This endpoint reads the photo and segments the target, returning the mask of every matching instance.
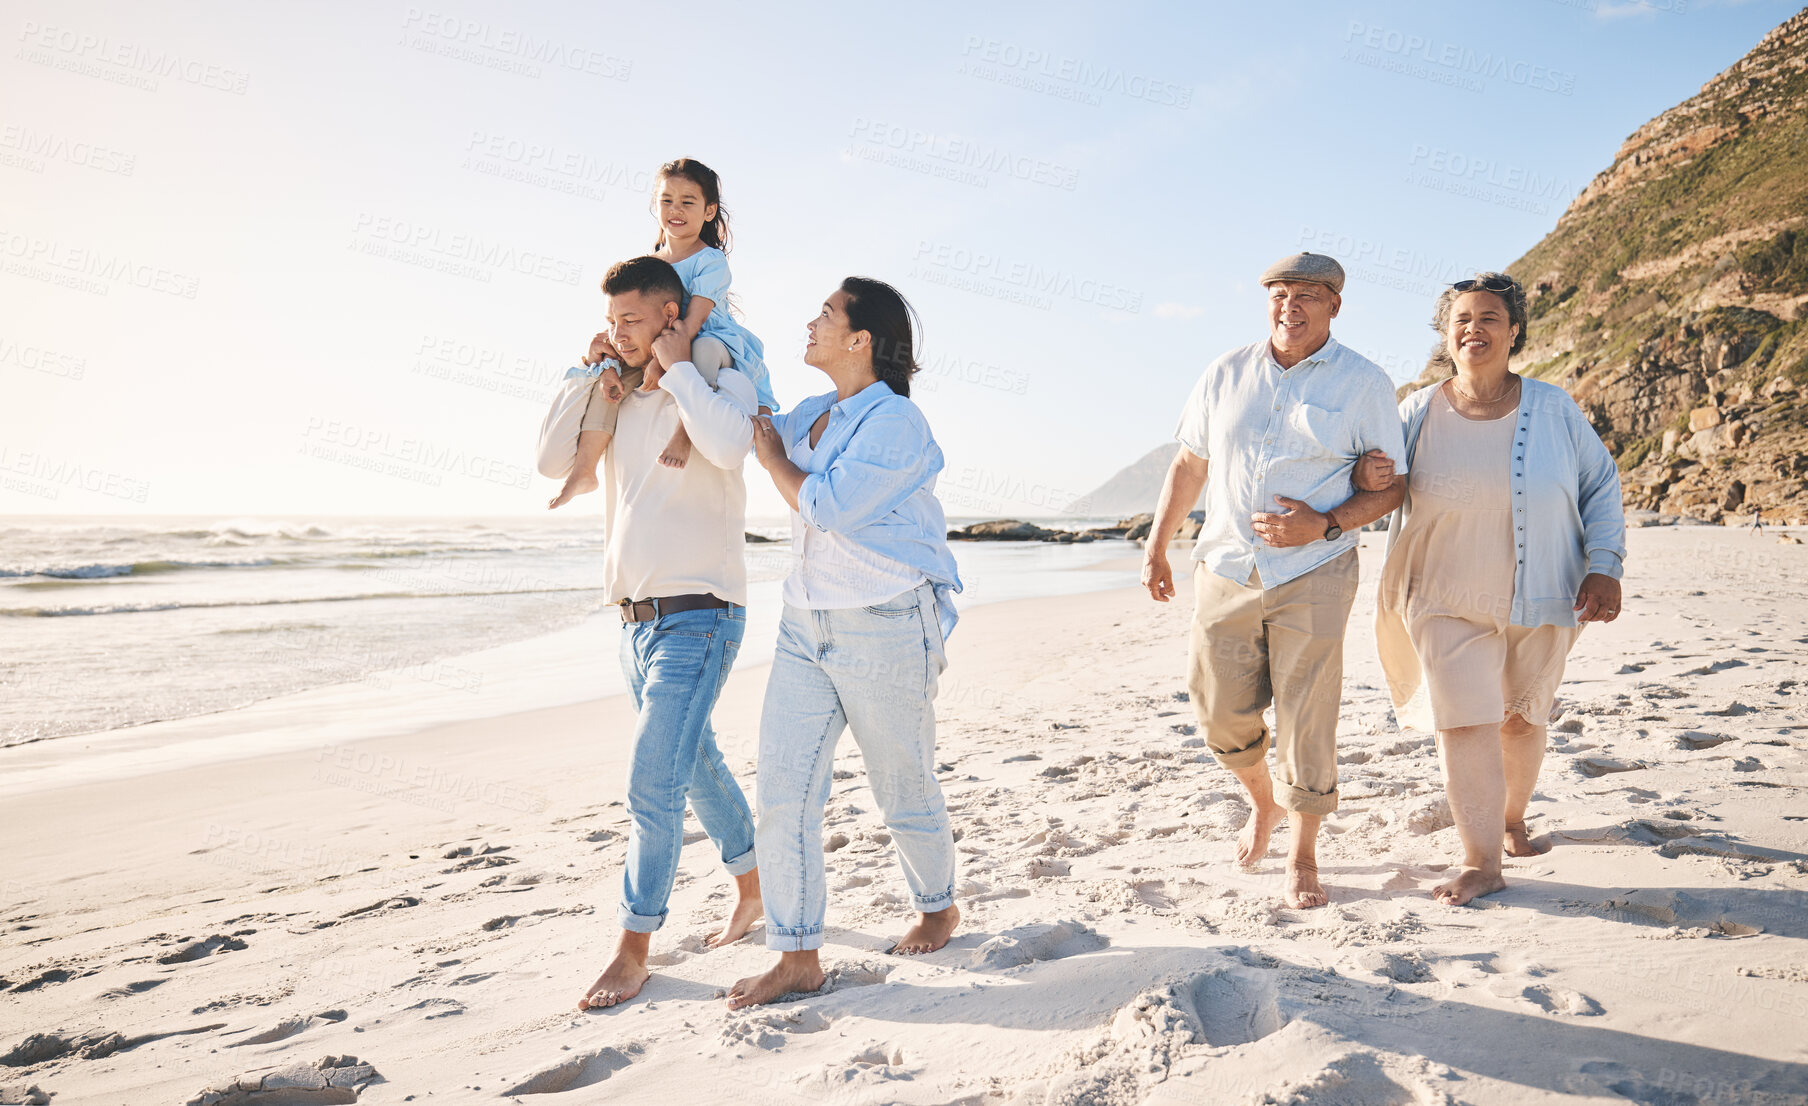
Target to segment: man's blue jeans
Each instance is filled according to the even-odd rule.
[[[714,737],[709,718],[745,633],[745,607],[681,612],[623,626],[619,659],[639,712],[628,778],[627,807],[631,822],[619,920],[624,930],[651,934],[664,923],[682,847],[686,798],[732,876],[755,869],[754,824],[747,800],[729,772]]]

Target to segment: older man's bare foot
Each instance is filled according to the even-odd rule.
[[[1277,804],[1253,807],[1246,823],[1239,833],[1237,841],[1237,864],[1246,867],[1256,865],[1266,856],[1273,831],[1285,820],[1287,811]]]
[[[1321,907],[1327,904],[1328,896],[1319,882],[1316,861],[1290,857],[1287,866],[1284,900],[1287,906],[1294,908],[1310,908]]]
[[[723,928],[710,936],[705,942],[709,948],[720,948],[738,941],[749,932],[762,916],[762,902],[758,875],[756,870],[736,877],[737,899],[729,919]]]
[[[634,941],[629,938],[645,938],[649,935],[624,933],[622,943],[612,961],[579,1001],[578,1006],[580,1010],[611,1007],[634,998],[650,976],[645,963],[647,944],[646,940]]]
[[[1507,855],[1517,857],[1528,857],[1540,855],[1549,851],[1549,844],[1540,847],[1531,840],[1525,822],[1522,820],[1505,824],[1504,850]]]
[[[740,979],[728,991],[727,1002],[731,1010],[773,1002],[787,994],[816,992],[828,981],[814,949],[806,952],[781,954],[779,963],[762,975]]]
[[[919,914],[919,919],[889,951],[893,955],[916,955],[936,951],[946,945],[959,923],[961,914],[953,904],[941,911]]]
[[[1499,870],[1491,871],[1467,866],[1462,868],[1456,878],[1434,888],[1432,892],[1434,898],[1443,903],[1455,906],[1464,905],[1476,898],[1503,890],[1507,885]]]

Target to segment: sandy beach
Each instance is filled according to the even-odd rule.
[[[962,619],[938,704],[940,773],[960,840],[962,931],[945,950],[912,960],[883,954],[907,920],[904,887],[851,740],[842,740],[828,822],[830,984],[820,993],[738,1014],[724,1008],[723,989],[771,960],[756,936],[714,952],[701,943],[732,897],[700,831],[693,833],[648,986],[625,1008],[579,1013],[574,1004],[610,951],[625,842],[623,752],[631,712],[622,697],[231,760],[12,792],[6,799],[5,948],[0,964],[0,1101],[70,1104],[518,1102],[998,1103],[1808,1103],[1808,547],[1725,528],[1633,529],[1622,619],[1587,629],[1571,658],[1529,827],[1550,852],[1507,865],[1508,890],[1464,909],[1436,905],[1427,892],[1458,853],[1430,736],[1394,729],[1372,642],[1381,535],[1363,536],[1363,589],[1351,622],[1340,746],[1343,798],[1319,848],[1329,907],[1284,909],[1279,845],[1255,871],[1235,867],[1233,835],[1247,813],[1231,777],[1206,755],[1183,689],[1190,588],[1165,607],[1133,588],[987,605]],[[764,667],[737,669],[715,715],[725,754],[750,791]],[[72,738],[0,751],[0,779],[31,762]]]

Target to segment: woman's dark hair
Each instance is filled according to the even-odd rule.
[[[728,252],[731,244],[728,214],[721,202],[720,180],[717,173],[701,162],[690,158],[679,158],[662,165],[655,180],[663,180],[675,177],[689,181],[699,188],[707,205],[715,205],[716,216],[702,227],[699,238],[707,245]],[[659,249],[666,245],[663,225],[654,248]]]
[[[874,374],[898,395],[909,397],[911,377],[919,370],[915,355],[916,333],[920,328],[917,312],[893,286],[873,278],[850,276],[841,283],[840,290],[847,295],[846,311],[851,331],[867,331],[871,337]]]

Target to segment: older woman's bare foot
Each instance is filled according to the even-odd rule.
[[[1319,882],[1315,860],[1299,858],[1289,858],[1286,874],[1287,878],[1284,899],[1287,906],[1294,908],[1312,908],[1325,906],[1328,902],[1328,896]]]
[[[650,935],[624,931],[616,955],[604,971],[579,1000],[578,1006],[580,1010],[611,1007],[634,998],[650,976],[645,962],[650,944]]]
[[[1432,892],[1434,898],[1446,904],[1456,906],[1464,905],[1476,898],[1504,890],[1507,885],[1499,871],[1466,866],[1462,868],[1456,878],[1434,888]]]
[[[828,979],[822,970],[816,949],[807,951],[782,953],[778,964],[764,974],[739,980],[730,989],[727,996],[728,1007],[734,1009],[770,1003],[790,993],[810,993],[821,989]]]
[[[917,955],[935,951],[945,946],[959,923],[960,915],[959,909],[952,904],[945,909],[932,913],[920,913],[918,922],[908,929],[906,933],[889,952],[895,955]]]
[[[1258,805],[1253,808],[1246,823],[1239,833],[1237,841],[1237,864],[1246,867],[1256,865],[1266,856],[1273,831],[1286,819],[1287,811],[1283,807],[1272,803],[1266,806]]]
[[[1521,858],[1535,856],[1548,852],[1550,847],[1548,843],[1541,848],[1531,840],[1525,822],[1522,820],[1505,824],[1504,850],[1507,855]]]
[[[706,943],[709,948],[720,948],[738,941],[750,931],[763,914],[759,880],[757,870],[736,877],[737,899],[729,919],[723,928],[707,938]]]

